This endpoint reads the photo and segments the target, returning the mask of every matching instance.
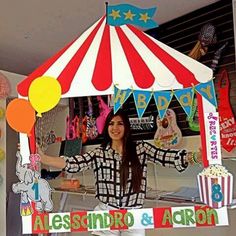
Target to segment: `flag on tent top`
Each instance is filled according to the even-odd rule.
[[[130,24],[139,26],[145,28],[153,28],[158,26],[158,25],[152,18],[155,13],[156,9],[156,7],[152,8],[144,9],[128,4],[120,4],[118,5],[109,5],[107,8],[107,23],[110,25],[114,26],[118,26],[126,24]]]

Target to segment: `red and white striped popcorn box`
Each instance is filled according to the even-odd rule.
[[[227,176],[216,176],[218,177],[213,176],[211,177],[200,174],[199,173],[197,177],[198,183],[200,197],[200,200],[207,205],[213,208],[220,208],[231,204],[233,199],[233,175],[230,173],[228,173]]]

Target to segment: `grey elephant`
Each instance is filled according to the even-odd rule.
[[[21,182],[16,183],[12,185],[12,189],[14,193],[21,193],[21,203],[24,205],[28,204],[30,200],[34,202],[35,202],[35,207],[37,211],[42,211],[44,210],[48,212],[52,211],[53,207],[53,203],[51,197],[51,193],[52,189],[51,189],[49,184],[46,180],[41,178],[39,173],[29,168],[30,164],[26,164],[22,165],[22,157],[19,151],[16,154],[17,158],[16,169],[16,174]]]

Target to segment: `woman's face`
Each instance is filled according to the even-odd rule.
[[[114,117],[113,117],[108,126],[108,133],[111,139],[115,141],[118,141],[123,139],[125,131],[125,128],[124,123],[121,117],[120,116],[116,116]]]

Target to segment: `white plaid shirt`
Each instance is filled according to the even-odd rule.
[[[142,167],[143,175],[141,185],[141,190],[139,193],[135,193],[131,187],[131,166],[129,169],[129,174],[125,191],[123,191],[120,181],[120,168],[122,160],[122,157],[117,153],[108,145],[105,150],[101,147],[99,147],[82,155],[78,155],[70,157],[62,156],[65,159],[66,163],[64,170],[70,173],[73,173],[93,168],[96,180],[95,182],[96,188],[96,197],[102,202],[116,208],[131,208],[129,207],[141,208],[143,205],[146,192],[147,178],[147,161],[150,161],[161,164],[163,166],[172,167],[176,168],[180,172],[184,171],[188,165],[186,161],[186,150],[180,150],[160,149],[146,142],[142,141],[136,143],[136,151]]]

